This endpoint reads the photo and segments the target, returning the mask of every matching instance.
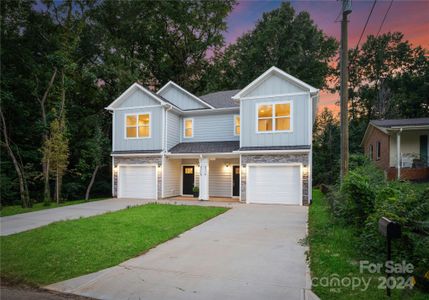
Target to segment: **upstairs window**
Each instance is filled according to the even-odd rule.
[[[284,132],[291,131],[291,102],[285,102],[283,103],[263,103],[258,105],[257,112],[257,132]]]
[[[126,115],[126,138],[149,138],[151,134],[150,129],[150,113],[145,113],[141,114],[130,114]]]
[[[379,160],[381,157],[381,142],[377,141],[376,144],[376,160]]]
[[[184,120],[184,137],[187,138],[192,138],[193,136],[193,119],[189,118],[185,119]]]
[[[235,115],[234,118],[234,134],[235,136],[239,136],[240,134],[240,117],[239,115]]]

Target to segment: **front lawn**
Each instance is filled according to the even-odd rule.
[[[353,227],[335,223],[330,213],[328,204],[321,192],[318,190],[313,190],[313,202],[309,209],[309,239],[310,253],[310,266],[313,282],[318,285],[312,287],[313,291],[322,299],[386,299],[386,290],[378,289],[379,279],[385,275],[380,273],[372,274],[367,273],[361,274],[359,271],[359,260],[369,260],[361,256],[358,250],[358,246],[359,240],[356,235]],[[342,286],[340,287],[321,286],[326,284],[320,280],[323,276],[331,279],[335,277],[341,279],[346,277],[351,278],[355,277],[359,278],[363,277],[366,281],[371,280],[367,290],[363,291],[361,286],[353,290],[351,286],[347,287]],[[392,294],[392,299],[427,299],[427,295],[425,295],[416,290],[399,290],[395,289]],[[380,249],[380,251],[385,251],[385,249]]]
[[[66,206],[84,203],[86,202],[97,201],[107,199],[104,197],[102,198],[97,198],[86,200],[75,200],[63,202],[59,204],[52,202],[50,206],[46,206],[42,203],[34,203],[32,207],[30,208],[23,208],[22,206],[18,205],[3,206],[0,210],[0,217],[10,216],[13,215],[36,211]]]
[[[40,285],[44,285],[68,279],[117,265],[122,262],[145,252],[159,244],[164,242],[226,211],[228,208],[214,207],[186,206],[159,204],[150,204],[136,207],[92,217],[54,223],[43,227],[9,236],[0,238],[0,251],[1,277],[10,281],[21,281]]]

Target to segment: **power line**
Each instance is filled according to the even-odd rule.
[[[368,16],[364,27],[361,34],[358,42],[356,46],[356,48],[357,50],[360,43],[365,31],[371,16],[377,1],[378,0],[375,0],[373,3],[371,10]]]
[[[393,0],[391,0],[390,4],[385,14],[381,24],[377,33],[376,37],[378,37],[379,33],[380,33],[382,28],[384,24],[388,14],[392,6],[393,2]]]

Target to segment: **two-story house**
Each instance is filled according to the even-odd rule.
[[[221,91],[198,97],[173,82],[168,83],[155,94],[136,82],[106,108],[113,113],[112,180],[112,194],[119,198],[136,198],[159,199],[192,194],[193,186],[199,186],[199,200],[207,200],[217,197],[235,197],[245,203],[269,203],[305,205],[311,201],[312,147],[312,131],[319,91],[307,84],[273,66],[242,90]]]

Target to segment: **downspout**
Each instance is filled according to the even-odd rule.
[[[400,144],[401,140],[400,137],[402,132],[402,128],[401,127],[397,133],[397,139],[396,143],[397,149],[397,179],[400,180],[401,170],[401,149]]]
[[[168,111],[172,109],[172,105],[168,105],[170,106],[165,110],[164,117],[164,127],[163,131],[164,135],[163,140],[163,147],[161,161],[161,198],[165,198],[164,187],[164,181],[165,183],[164,177],[165,173],[164,169],[165,165],[165,155],[168,149],[167,148],[168,142],[167,144],[168,138],[168,132],[167,128],[168,124]]]

